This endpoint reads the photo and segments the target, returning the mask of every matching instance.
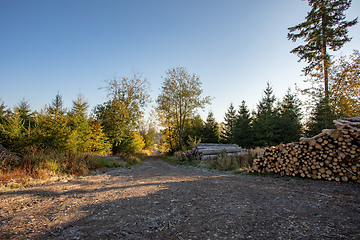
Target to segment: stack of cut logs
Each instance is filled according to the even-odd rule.
[[[334,120],[336,129],[325,129],[319,134],[311,138],[301,138],[299,143],[282,144],[278,146],[266,149],[263,155],[254,160],[251,170],[251,172],[267,172],[280,174],[282,176],[286,175],[291,176],[299,176],[308,178],[341,181],[356,181],[360,184],[360,116],[353,118]]]

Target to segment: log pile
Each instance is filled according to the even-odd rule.
[[[201,155],[201,159],[216,158],[221,154],[223,153],[227,155],[238,155],[244,153],[246,153],[246,149],[240,147],[236,144],[225,144],[205,143],[198,143],[196,146],[196,151]]]
[[[251,172],[267,172],[280,174],[282,176],[286,175],[291,176],[300,176],[306,178],[342,181],[356,181],[360,184],[360,116],[355,118],[334,120],[336,129],[325,129],[319,134],[311,138],[301,138],[299,143],[295,143],[283,144],[266,149],[263,155],[254,160],[251,170]]]

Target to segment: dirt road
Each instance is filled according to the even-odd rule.
[[[159,159],[154,158],[146,160],[143,164],[127,169],[115,169],[104,174],[22,190],[0,195],[0,239],[357,239],[360,239],[360,185],[352,184],[307,180],[290,180],[279,178],[227,174],[207,171],[189,167],[171,165]]]

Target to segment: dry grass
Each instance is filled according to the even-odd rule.
[[[76,153],[71,151],[59,152],[51,150],[37,149],[27,149],[24,153],[22,158],[17,158],[9,157],[0,162],[0,191],[7,189],[21,188],[31,186],[50,181],[56,181],[65,177],[80,176],[90,174],[91,170],[106,167],[110,168],[119,167],[127,167],[139,163],[146,157],[145,154],[139,154],[135,156],[124,156],[121,160],[108,158],[94,154],[88,153]]]
[[[219,154],[219,156],[215,158],[210,158],[202,160],[199,164],[202,167],[219,170],[220,171],[234,171],[234,170],[239,172],[243,171],[247,171],[251,165],[253,158],[251,153],[247,152],[240,155],[228,155],[224,153]]]

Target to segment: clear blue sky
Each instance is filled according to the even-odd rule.
[[[154,101],[160,92],[161,82],[166,70],[180,66],[187,68],[189,72],[198,74],[203,84],[204,95],[209,95],[215,98],[202,115],[204,119],[209,109],[213,111],[217,121],[221,122],[231,102],[237,107],[244,99],[251,110],[255,108],[268,81],[272,84],[277,97],[281,98],[289,86],[294,90],[294,83],[302,84],[301,70],[305,64],[297,62],[297,56],[288,52],[298,45],[287,40],[287,28],[303,22],[309,8],[306,1],[294,0],[133,0],[64,0],[60,1],[38,0],[0,0],[0,97],[8,107],[12,107],[24,98],[30,102],[32,110],[39,110],[52,101],[59,91],[62,96],[66,107],[70,108],[78,93],[82,93],[90,104],[91,108],[107,100],[106,93],[98,88],[106,85],[103,81],[107,76],[115,74],[120,77],[131,77],[132,68],[143,73],[151,85],[151,96]],[[349,35],[353,37],[352,42],[347,44],[339,52],[348,55],[355,49],[360,49],[360,24],[350,29]],[[351,20],[360,15],[360,1],[355,0],[347,13],[347,19]]]

